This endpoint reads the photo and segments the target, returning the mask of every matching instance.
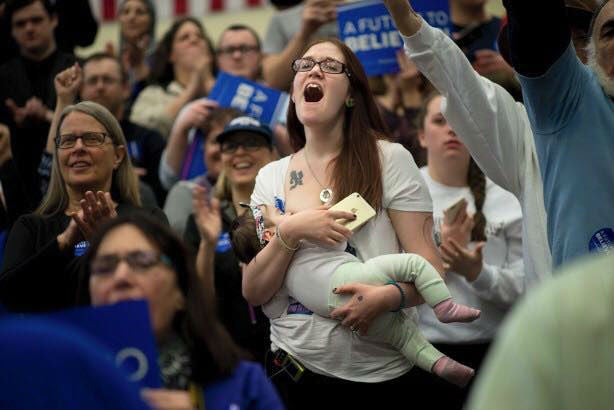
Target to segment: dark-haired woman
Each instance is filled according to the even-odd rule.
[[[216,71],[214,50],[213,45],[200,22],[196,18],[186,17],[176,21],[165,34],[160,42],[152,59],[152,65],[150,77],[151,85],[147,86],[139,95],[132,108],[131,121],[145,127],[157,130],[163,137],[168,138],[173,123],[178,113],[185,104],[197,98],[206,96],[214,84]]]
[[[433,93],[426,98],[419,117],[419,141],[427,151],[427,166],[420,169],[431,193],[436,236],[441,240],[440,251],[447,273],[446,283],[453,297],[461,303],[470,305],[483,311],[480,319],[470,324],[441,326],[428,308],[419,307],[420,327],[427,339],[443,352],[467,363],[478,371],[481,363],[495,334],[507,311],[524,290],[524,267],[522,251],[522,214],[520,205],[514,196],[486,178],[470,156],[468,151],[443,117],[440,107],[442,98],[439,94]],[[433,397],[435,408],[460,409],[469,389],[451,389],[433,378],[420,377],[420,382],[425,383],[417,390],[426,397]],[[451,209],[462,197],[465,201],[456,211]]]
[[[194,268],[194,259],[178,237],[165,225],[141,214],[125,218],[117,218],[107,225],[93,238],[86,260],[90,270],[89,287],[91,302],[95,307],[127,300],[144,299],[148,302],[152,328],[159,350],[159,362],[164,389],[146,390],[143,395],[154,409],[282,409],[279,398],[259,365],[241,360],[242,353],[232,340],[217,318],[213,291],[204,285]]]
[[[412,365],[390,345],[375,342],[358,334],[366,332],[372,319],[382,312],[393,311],[416,304],[415,290],[405,284],[375,286],[355,284],[338,288],[336,292],[354,294],[347,305],[331,313],[344,321],[317,316],[288,296],[284,284],[285,273],[296,249],[305,241],[325,246],[342,246],[347,239],[352,250],[362,260],[385,254],[399,253],[403,250],[423,256],[441,272],[443,268],[431,236],[432,206],[428,190],[409,152],[400,145],[385,141],[387,135],[360,62],[349,48],[336,39],[315,42],[292,64],[295,72],[288,117],[288,131],[296,153],[266,166],[259,173],[251,200],[253,205],[272,204],[291,214],[278,227],[278,233],[246,267],[243,278],[243,292],[249,303],[261,305],[271,320],[271,339],[275,357],[273,379],[286,395],[290,408],[317,402],[318,396],[313,394],[316,385],[329,384],[335,393],[327,400],[347,406],[364,406],[364,395],[376,395],[380,404],[398,401],[397,388]],[[339,215],[322,207],[338,201],[356,191],[377,210],[377,216],[352,235],[348,229],[335,220]],[[411,308],[408,320],[416,320]],[[353,218],[352,213],[344,213],[346,218]],[[312,273],[307,266],[304,274]]]

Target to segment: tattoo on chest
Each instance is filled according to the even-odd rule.
[[[292,170],[290,174],[290,190],[292,190],[298,186],[303,184],[303,173],[301,170],[295,171],[297,170]]]

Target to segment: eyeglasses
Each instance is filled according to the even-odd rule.
[[[107,134],[103,132],[85,132],[79,136],[72,134],[67,134],[56,137],[55,142],[57,148],[62,149],[67,149],[71,148],[75,146],[78,139],[81,139],[83,145],[90,147],[100,146],[104,144]]]
[[[231,55],[238,51],[241,54],[245,54],[253,52],[259,51],[259,46],[239,45],[237,46],[230,46],[218,49],[218,54],[223,55]]]
[[[243,147],[247,151],[254,152],[261,148],[266,147],[270,147],[270,144],[263,138],[250,138],[243,140],[233,140],[225,141],[221,143],[221,152],[227,154],[232,154],[236,152],[239,147]]]
[[[102,255],[94,258],[90,265],[90,270],[92,275],[109,275],[115,272],[120,262],[124,261],[136,272],[143,272],[153,267],[162,262],[170,266],[173,265],[169,257],[163,254],[159,254],[153,251],[149,251],[135,250],[124,255],[112,254]]]
[[[322,72],[332,74],[340,74],[345,72],[348,77],[352,76],[347,69],[345,64],[338,61],[334,59],[330,58],[320,61],[316,61],[310,58],[300,58],[295,60],[292,64],[292,69],[295,73],[300,72],[309,72],[317,65],[319,66]]]

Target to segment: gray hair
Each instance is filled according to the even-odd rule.
[[[120,125],[115,117],[102,105],[89,101],[85,101],[66,107],[63,111],[58,122],[56,130],[56,136],[60,136],[60,129],[63,122],[68,115],[73,112],[79,112],[90,116],[100,123],[107,132],[114,145],[127,147],[127,143]],[[111,193],[115,200],[141,207],[138,178],[135,173],[127,152],[123,160],[113,174],[111,188]],[[64,179],[60,171],[60,166],[56,146],[53,156],[54,156],[49,187],[41,204],[34,213],[42,215],[49,215],[66,210],[69,203],[68,193]]]

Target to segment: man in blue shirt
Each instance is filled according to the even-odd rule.
[[[608,0],[595,12],[589,33],[589,66],[584,66],[576,56],[573,48],[563,0],[541,0],[537,2],[527,2],[523,0],[503,0],[508,11],[511,55],[513,65],[519,74],[527,110],[533,131],[544,184],[544,196],[548,220],[548,237],[555,267],[588,252],[614,252],[614,116],[614,5],[614,1]]]

